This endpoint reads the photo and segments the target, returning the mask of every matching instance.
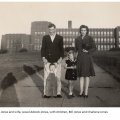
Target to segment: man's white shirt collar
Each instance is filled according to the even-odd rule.
[[[52,41],[53,42],[55,38],[56,34],[56,32],[54,35],[50,35],[50,37]]]

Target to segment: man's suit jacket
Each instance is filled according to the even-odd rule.
[[[63,43],[63,37],[59,35],[56,34],[56,35],[53,42],[52,41],[49,35],[47,35],[43,36],[42,44],[41,53],[41,57],[45,57],[48,61],[48,62],[52,63],[57,62],[59,58],[64,56]]]

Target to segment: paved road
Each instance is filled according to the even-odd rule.
[[[96,73],[96,77],[92,78],[91,79],[89,90],[89,98],[87,99],[77,97],[77,96],[79,93],[79,83],[78,79],[75,83],[75,87],[74,92],[76,96],[74,98],[70,99],[68,97],[68,84],[66,80],[64,79],[64,75],[65,71],[63,67],[62,72],[62,92],[63,98],[54,98],[46,99],[42,97],[43,91],[43,71],[40,72],[21,80],[17,83],[3,91],[1,91],[0,96],[0,106],[3,107],[120,107],[120,83],[117,82],[112,76],[107,73],[102,69],[96,65],[94,65]]]

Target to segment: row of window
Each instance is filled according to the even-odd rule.
[[[112,36],[113,35],[113,31],[106,31],[102,32],[104,31],[98,32],[100,31],[96,32],[98,31],[89,31],[89,35],[106,35],[110,36],[108,35]],[[80,33],[78,31],[74,32],[76,31],[57,31],[57,34],[66,35],[78,35]],[[45,32],[35,32],[35,35],[45,35],[47,33]],[[120,33],[119,32],[119,34],[120,34]]]
[[[45,32],[35,32],[35,35],[45,35],[47,33]]]
[[[97,48],[99,50],[108,50],[116,46],[112,45],[98,45]]]

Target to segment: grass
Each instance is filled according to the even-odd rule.
[[[23,73],[23,66],[24,64],[32,67],[35,65],[42,67],[43,65],[41,59],[41,57],[40,52],[25,52],[23,53],[6,54],[0,54],[0,83],[9,72],[12,72],[16,79],[19,80],[20,80],[26,77],[28,75],[26,75],[24,71]]]

